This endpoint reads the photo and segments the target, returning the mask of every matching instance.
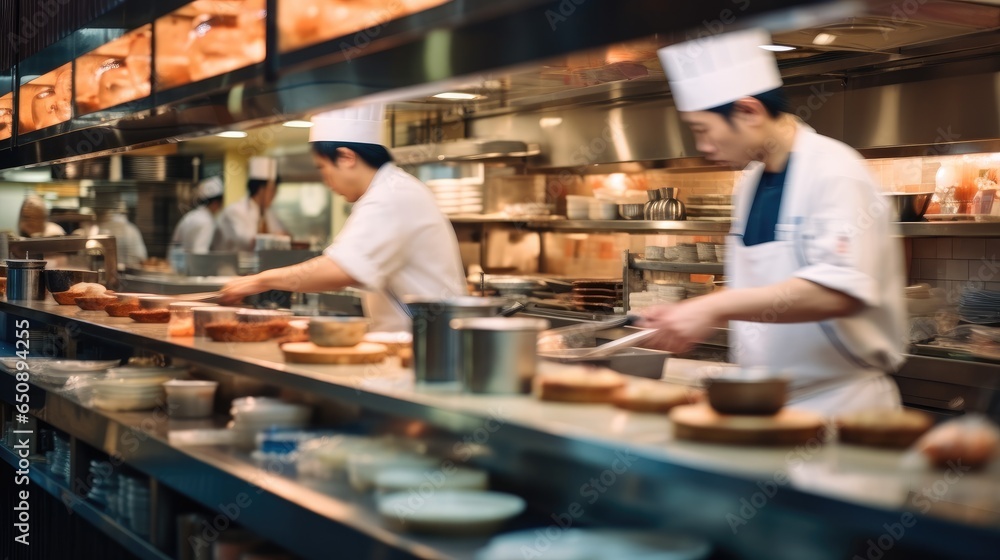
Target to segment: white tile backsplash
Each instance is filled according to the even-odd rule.
[[[977,259],[982,258],[985,253],[985,239],[981,238],[955,238],[952,244],[952,258],[959,259]]]

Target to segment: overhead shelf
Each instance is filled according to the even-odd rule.
[[[901,234],[905,237],[993,237],[1000,236],[1000,221],[969,221],[906,222],[898,223]]]
[[[556,220],[544,221],[530,220],[527,225],[533,229],[561,232],[627,233],[641,234],[670,233],[682,235],[723,235],[729,232],[730,223],[687,220],[677,221],[617,220]]]

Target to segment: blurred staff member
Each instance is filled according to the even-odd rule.
[[[140,231],[137,226],[130,222],[126,216],[127,208],[124,201],[118,201],[110,207],[96,207],[96,219],[94,223],[81,229],[84,236],[101,235],[115,236],[118,262],[119,266],[140,266],[148,257],[147,249]]]
[[[43,199],[36,195],[30,195],[25,198],[20,209],[18,224],[19,235],[23,237],[44,237],[61,236],[66,234],[65,230],[57,224],[48,221],[48,210]]]
[[[224,186],[221,177],[210,177],[200,182],[196,190],[197,206],[183,216],[176,227],[172,240],[172,245],[179,245],[185,253],[204,254],[209,252],[216,227],[216,217],[222,209]]]
[[[449,221],[439,210],[429,189],[417,179],[395,166],[382,141],[384,106],[345,109],[315,116],[310,134],[314,161],[326,185],[353,205],[351,214],[338,236],[322,255],[304,263],[234,280],[223,288],[224,300],[234,302],[246,296],[269,290],[318,292],[359,286],[369,292],[365,302],[367,315],[373,320],[373,330],[386,331],[409,330],[410,322],[404,311],[391,300],[407,295],[440,298],[467,294],[457,238]]]
[[[897,386],[886,374],[902,366],[904,345],[903,270],[900,245],[893,239],[892,214],[856,152],[845,144],[819,135],[786,111],[781,79],[773,54],[758,47],[770,43],[770,36],[761,30],[749,30],[673,45],[659,51],[680,116],[692,129],[698,148],[711,161],[746,170],[735,194],[733,223],[728,240],[726,270],[730,289],[649,311],[644,326],[659,328],[658,345],[677,352],[705,339],[713,327],[731,324],[731,358],[742,366],[759,366],[790,377],[793,385],[814,381],[822,388],[795,405],[827,413],[900,406]]]
[[[277,192],[278,182],[276,161],[272,158],[256,157],[250,159],[248,172],[247,197],[225,207],[218,218],[216,230],[211,246],[213,251],[253,251],[255,247],[255,239],[258,234],[275,234],[288,235],[287,230],[270,209]]]

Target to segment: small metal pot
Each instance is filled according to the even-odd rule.
[[[785,405],[789,380],[782,378],[748,379],[710,378],[705,380],[708,401],[712,408],[721,414],[744,415],[774,415]]]
[[[45,297],[45,283],[43,274],[46,261],[29,259],[10,259],[6,261],[8,268],[8,277],[6,287],[6,296],[9,301],[42,301]]]
[[[489,394],[520,394],[529,392],[531,381],[536,371],[538,333],[549,328],[549,322],[542,319],[520,318],[484,317],[452,320],[450,324],[459,334],[460,348],[461,378],[465,390],[472,393]]]
[[[416,381],[420,383],[452,383],[459,380],[460,358],[458,333],[449,326],[453,319],[496,316],[507,301],[501,298],[466,297],[437,299],[416,297],[403,299],[412,318],[413,340],[413,359]]]

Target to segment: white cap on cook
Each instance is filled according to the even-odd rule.
[[[351,107],[318,114],[312,117],[309,141],[314,142],[328,141],[333,142],[346,142],[385,145],[384,132],[385,106],[381,104],[372,104],[363,106]]]
[[[277,179],[277,162],[274,158],[264,157],[253,157],[249,159],[248,172],[248,179],[253,180],[272,181]]]
[[[750,29],[691,40],[658,50],[658,55],[668,78],[677,109],[683,112],[701,111],[734,102],[741,98],[755,95],[778,88],[783,84],[774,54],[759,47],[771,44],[770,33],[761,29]]]
[[[202,180],[197,187],[196,194],[199,199],[204,200],[222,196],[224,193],[224,184],[222,178],[218,176],[214,176]]]

